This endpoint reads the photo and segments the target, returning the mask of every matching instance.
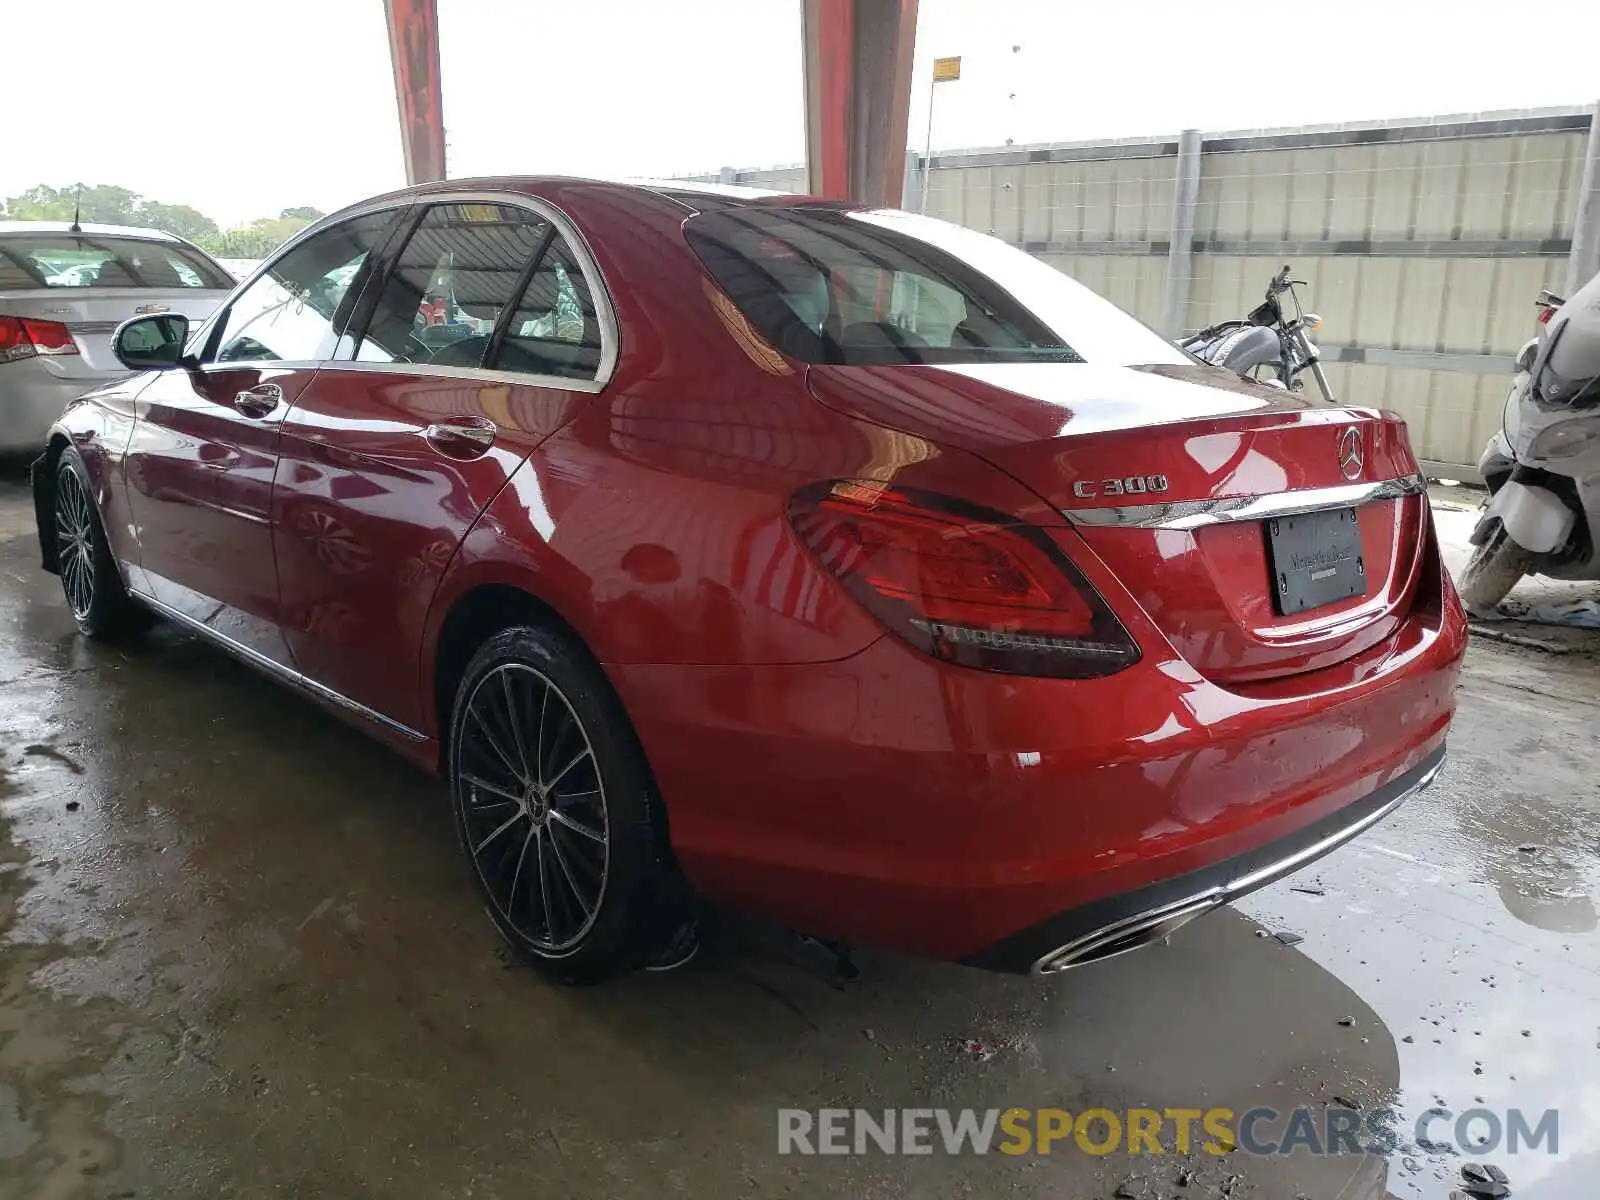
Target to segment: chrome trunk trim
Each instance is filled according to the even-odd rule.
[[[1371,502],[1427,493],[1427,480],[1420,473],[1386,480],[1252,496],[1170,502],[1146,505],[1063,509],[1061,514],[1078,526],[1187,530],[1219,523],[1253,521],[1335,508],[1356,507]]]

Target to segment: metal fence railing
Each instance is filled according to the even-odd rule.
[[[1324,321],[1319,339],[1330,380],[1341,399],[1393,409],[1408,419],[1416,452],[1436,474],[1472,478],[1478,453],[1499,422],[1512,355],[1534,328],[1533,300],[1540,288],[1572,289],[1600,269],[1600,139],[1595,106],[1233,133],[1186,132],[1175,137],[1018,146],[909,157],[905,206],[995,234],[1037,255],[1172,336],[1241,314],[1258,302],[1269,278],[1287,261],[1308,285],[1300,295]],[[728,171],[698,178],[799,192],[806,186],[803,166]]]

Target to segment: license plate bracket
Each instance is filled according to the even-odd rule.
[[[1365,592],[1367,586],[1358,517],[1355,508],[1339,508],[1268,519],[1264,524],[1273,579],[1275,606],[1280,615],[1289,615],[1331,604]]]

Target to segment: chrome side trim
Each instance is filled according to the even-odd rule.
[[[362,360],[334,359],[313,364],[318,371],[347,372],[465,380],[500,383],[515,386],[551,388],[574,392],[600,393],[606,385],[601,381],[548,375],[510,372],[480,368],[408,363],[387,363]],[[283,364],[259,363],[258,367],[279,366]],[[230,368],[239,364],[228,363]]]
[[[1421,473],[1378,481],[1243,497],[1182,501],[1146,505],[1065,509],[1061,513],[1075,525],[1187,530],[1219,523],[1249,521],[1311,512],[1327,509],[1359,506],[1365,503],[1427,493],[1427,480]]]
[[[427,741],[424,734],[363,705],[283,664],[260,653],[186,614],[144,593],[130,590],[130,594],[161,616],[168,618],[205,637],[248,664],[257,668],[281,681],[418,742]]]
[[[212,361],[201,363],[196,369],[203,374],[238,371],[244,369],[264,371],[286,372],[290,371],[311,372],[325,366],[324,360],[263,360],[242,360]]]
[[[202,507],[206,507],[230,517],[265,526],[270,526],[271,522],[270,518],[261,514],[218,504],[202,504]]]
[[[1353,839],[1387,817],[1406,800],[1432,785],[1445,760],[1442,753],[1434,764],[1407,789],[1375,809],[1317,841],[1245,875],[1105,925],[1048,952],[1034,963],[1030,973],[1036,976],[1052,974],[1131,951],[1160,938],[1198,916],[1288,874]],[[1128,943],[1108,953],[1096,954],[1097,949],[1124,942]],[[1134,936],[1148,933],[1149,937],[1130,943]]]

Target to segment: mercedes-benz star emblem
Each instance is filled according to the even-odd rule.
[[[1364,465],[1364,453],[1361,433],[1358,427],[1352,426],[1346,428],[1341,437],[1338,450],[1338,459],[1341,472],[1346,479],[1353,480],[1361,476]]]

